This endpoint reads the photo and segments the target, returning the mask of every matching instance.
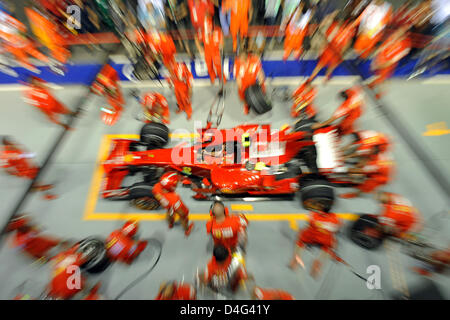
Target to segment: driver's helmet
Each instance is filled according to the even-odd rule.
[[[177,186],[179,181],[179,175],[175,172],[168,172],[164,174],[163,174],[160,179],[160,183],[163,188],[164,189],[169,192],[173,192]]]
[[[128,220],[123,226],[121,230],[123,234],[127,236],[132,237],[136,235],[138,230],[139,224],[136,220]]]

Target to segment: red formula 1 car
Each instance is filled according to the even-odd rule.
[[[312,120],[301,120],[293,128],[289,127],[281,130],[271,130],[270,125],[248,124],[229,129],[199,129],[199,138],[191,145],[182,144],[172,148],[162,148],[169,141],[169,130],[165,125],[158,123],[148,123],[141,129],[140,140],[120,139],[113,140],[109,157],[102,163],[106,174],[102,189],[102,198],[114,200],[130,200],[135,203],[139,202],[139,208],[156,209],[159,205],[151,193],[152,187],[166,170],[175,170],[189,178],[191,188],[196,194],[195,199],[228,198],[250,198],[254,199],[292,198],[299,192],[304,208],[312,208],[318,205],[330,208],[334,201],[334,185],[347,182],[336,179],[333,170],[344,162],[339,154],[337,135],[334,127],[327,127],[315,131],[311,130]],[[124,186],[125,178],[142,174],[142,180],[129,186]]]

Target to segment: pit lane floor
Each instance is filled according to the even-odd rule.
[[[98,198],[98,160],[108,135],[137,134],[141,125],[135,118],[139,111],[137,102],[127,96],[127,109],[119,122],[113,127],[106,126],[100,121],[99,108],[107,104],[101,97],[92,97],[88,102],[85,111],[45,172],[43,179],[55,183],[59,198],[53,201],[43,200],[39,194],[31,195],[22,211],[30,214],[48,234],[77,240],[94,235],[105,237],[128,217],[141,217],[141,238],[158,238],[164,244],[161,260],[152,273],[124,295],[121,299],[154,299],[161,281],[174,279],[192,282],[196,269],[204,267],[210,256],[211,246],[205,231],[209,203],[196,201],[191,198],[192,192],[180,186],[179,193],[194,215],[196,228],[187,240],[179,226],[169,231],[160,210],[150,214],[131,207],[125,202],[109,202]],[[398,245],[393,249],[382,248],[374,252],[365,251],[349,241],[345,226],[339,237],[338,253],[360,273],[366,277],[371,275],[365,272],[370,265],[379,265],[381,272],[381,290],[369,290],[364,282],[351,273],[346,267],[329,262],[317,282],[303,271],[293,272],[286,267],[291,256],[297,228],[303,228],[306,212],[297,199],[291,201],[270,201],[246,203],[241,201],[226,202],[246,212],[250,219],[247,267],[260,286],[285,289],[297,299],[386,299],[400,287],[413,288],[424,280],[410,271],[414,262],[399,252]],[[413,134],[432,154],[443,175],[450,176],[449,130],[444,126],[450,125],[450,80],[446,78],[433,78],[425,81],[392,80],[387,87],[388,93],[384,100],[402,119]],[[358,124],[360,128],[378,130],[389,134],[395,142],[393,156],[397,164],[395,179],[386,189],[403,195],[411,200],[423,214],[428,232],[436,243],[446,247],[450,228],[447,197],[437,187],[422,165],[368,100],[364,113]],[[19,86],[5,86],[0,88],[2,107],[0,121],[1,133],[10,135],[29,150],[37,153],[37,161],[42,160],[60,127],[50,123],[37,111],[23,102]],[[50,278],[49,267],[32,264],[8,244],[0,250],[0,299],[11,299],[24,281],[27,293],[34,294],[40,293]],[[227,128],[246,122],[269,123],[276,129],[293,122],[289,115],[290,103],[275,100],[273,112],[260,116],[242,114],[242,106],[237,97],[235,82],[227,83],[226,109],[220,127]],[[171,130],[182,128],[193,133],[195,119],[205,125],[207,115],[218,88],[199,81],[194,88],[193,121],[186,121],[185,114],[175,114],[175,98],[168,88],[139,86],[140,93],[153,90],[163,93],[168,99],[171,110]],[[132,266],[114,265],[101,275],[91,278],[92,283],[98,278],[104,282],[103,294],[111,299],[149,267],[152,252],[145,252]],[[320,87],[316,102],[320,119],[326,119],[339,104],[338,91],[347,88],[354,82],[348,78],[337,78],[327,85]],[[1,172],[0,179],[1,224],[3,224],[10,211],[26,186],[26,182]],[[338,200],[333,210],[348,219],[353,217],[348,213],[378,212],[379,208],[374,200],[367,197],[362,199]],[[53,90],[57,97],[69,107],[73,107],[82,91],[79,86],[66,86]],[[450,280],[442,276],[435,276],[436,283],[446,298],[450,298]],[[272,85],[295,87],[300,79],[276,79]],[[305,262],[308,270],[317,251],[305,252]],[[171,145],[190,139],[173,137]],[[133,84],[128,82],[123,88],[125,95]],[[400,273],[393,260],[401,260]]]

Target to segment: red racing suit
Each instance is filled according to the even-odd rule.
[[[16,146],[3,146],[0,155],[1,167],[6,169],[6,172],[12,175],[29,179],[34,179],[36,175],[40,168],[32,163],[28,160],[34,156],[32,154],[28,154],[21,150]]]
[[[162,94],[154,92],[156,93],[149,93],[144,96],[142,100],[142,104],[147,123],[152,122],[152,118],[160,119],[163,123],[168,124],[170,123],[170,112],[167,100]]]
[[[233,39],[233,51],[236,52],[237,48],[237,38],[239,33],[241,40],[248,35],[249,16],[249,12],[251,7],[251,0],[224,0],[222,6],[222,11],[225,12],[231,9],[230,24],[230,33]]]
[[[291,19],[285,30],[284,51],[283,60],[287,60],[293,51],[295,55],[295,59],[298,60],[303,52],[303,42],[305,37],[308,33],[308,28],[311,17],[311,10],[309,10],[304,14],[302,14],[302,10],[297,9]]]
[[[357,147],[355,153],[360,156],[368,157],[372,160],[376,160],[379,154],[388,150],[390,146],[390,142],[384,134],[375,131],[369,130],[365,130],[357,132],[359,139],[356,143]]]
[[[366,175],[366,180],[362,184],[355,186],[360,190],[365,193],[369,193],[373,191],[379,187],[388,183],[392,174],[393,168],[393,162],[381,153],[376,159],[372,160],[366,165],[362,168]]]
[[[414,227],[416,227],[420,219],[420,215],[418,211],[414,208],[410,202],[406,199],[397,194],[389,193],[389,198],[388,202],[382,204],[383,210],[381,214],[378,218],[378,220],[382,226],[389,226],[395,229],[394,234],[399,235],[413,230]]]
[[[106,241],[106,245],[107,253],[110,259],[114,261],[120,261],[129,264],[131,264],[135,258],[137,258],[141,252],[145,249],[147,245],[147,241],[137,241],[128,236],[123,233],[121,228],[112,232],[109,236]]]
[[[54,263],[52,270],[52,279],[49,286],[49,295],[57,299],[70,299],[82,290],[85,285],[85,278],[80,274],[81,278],[78,286],[76,282],[72,282],[72,281],[76,268],[81,268],[81,264],[85,263],[81,252],[77,252],[78,248],[77,245],[68,250],[60,253],[52,259]]]
[[[355,131],[354,126],[354,122],[361,116],[363,103],[363,99],[361,90],[357,88],[352,88],[347,90],[348,97],[338,108],[333,115],[335,117],[339,119],[343,118],[337,126],[339,135],[341,136],[353,133]]]
[[[37,107],[40,111],[44,113],[50,121],[57,124],[61,124],[57,116],[59,114],[69,114],[72,112],[67,108],[53,96],[50,92],[50,90],[41,86],[32,85],[30,84],[25,92],[25,101],[33,106]]]
[[[34,228],[29,228],[29,230],[17,230],[13,238],[13,246],[22,250],[29,255],[37,259],[39,259],[47,256],[48,251],[58,245],[60,241],[52,238],[40,235],[38,231],[33,229]]]
[[[163,175],[158,183],[153,186],[152,192],[154,196],[167,211],[172,223],[174,220],[174,215],[177,214],[179,215],[181,219],[188,219],[189,210],[175,191],[178,181],[170,180],[172,175],[177,175],[176,171],[168,174]]]
[[[242,238],[243,234],[245,233],[248,226],[248,221],[244,215],[231,215],[226,217],[222,223],[218,223],[214,217],[213,217],[207,222],[206,227],[207,234],[211,234],[215,245],[222,245],[229,249],[232,253],[236,249],[239,244],[240,237]]]
[[[321,246],[321,249],[330,254],[332,254],[336,244],[335,233],[340,229],[341,223],[335,213],[325,213],[319,214],[318,212],[312,211],[309,217],[309,223],[308,227],[303,230],[299,232],[297,243],[296,242],[297,246],[301,248],[308,244],[312,245],[316,244]]]
[[[221,29],[213,26],[212,18],[205,20],[203,27],[199,33],[199,38],[203,44],[204,48],[204,54],[205,62],[207,66],[209,75],[212,83],[214,83],[216,77],[220,79],[222,77],[225,84],[226,80],[225,76],[222,73],[221,48],[223,44],[223,35]]]
[[[192,115],[191,94],[191,90],[193,83],[193,78],[192,74],[184,63],[177,63],[174,74],[172,74],[170,78],[167,78],[168,83],[174,86],[174,89],[178,107],[178,112],[184,111],[187,115],[188,121]]]
[[[105,65],[97,76],[95,81],[91,88],[94,93],[101,96],[103,95],[107,99],[108,103],[113,110],[113,119],[112,123],[115,123],[120,116],[125,102],[121,91],[118,83],[120,79],[118,74],[116,70],[109,64]]]
[[[258,75],[262,70],[262,65],[260,59],[255,55],[249,54],[245,61],[238,57],[236,58],[234,68],[234,75],[237,81],[239,81],[238,91],[240,99],[244,102],[244,113],[248,113],[248,106],[245,100],[245,92],[247,88],[257,83],[258,81]],[[264,82],[260,84],[263,91],[265,92],[265,86]]]
[[[382,50],[375,56],[371,65],[371,69],[375,72],[376,79],[370,83],[370,87],[373,88],[381,84],[392,76],[394,73],[399,61],[407,55],[411,49],[412,45],[409,37],[404,35],[397,39],[392,36],[389,37],[382,46]]]
[[[245,267],[242,263],[237,263],[234,257],[230,254],[226,261],[222,263],[218,263],[214,257],[210,260],[205,271],[203,275],[204,281],[209,284],[216,289],[229,287],[232,291],[236,291],[238,287],[240,282],[247,280],[248,276]]]

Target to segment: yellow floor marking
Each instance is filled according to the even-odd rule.
[[[106,159],[109,153],[112,139],[137,139],[139,135],[115,134],[109,134],[102,137],[96,164],[87,198],[83,219],[86,220],[122,220],[131,219],[152,221],[165,219],[165,213],[135,213],[125,213],[95,212],[97,201],[100,193],[102,180],[104,173],[103,168],[100,164]],[[307,220],[309,214],[305,213],[266,213],[264,214],[252,213],[245,216],[251,221],[287,221],[294,230],[298,229],[296,221],[301,220]],[[254,211],[253,205],[247,204],[232,204],[231,209],[235,211]],[[211,218],[209,213],[190,213],[190,220],[205,221]],[[338,213],[339,218],[346,220],[356,220],[358,215],[347,213]]]
[[[234,211],[252,211],[254,210],[253,205],[249,204],[231,204],[231,210]]]
[[[423,133],[423,136],[439,136],[443,135],[450,134],[450,130],[447,126],[446,122],[442,121],[443,122],[439,122],[431,124],[426,126],[427,130],[427,131]]]

